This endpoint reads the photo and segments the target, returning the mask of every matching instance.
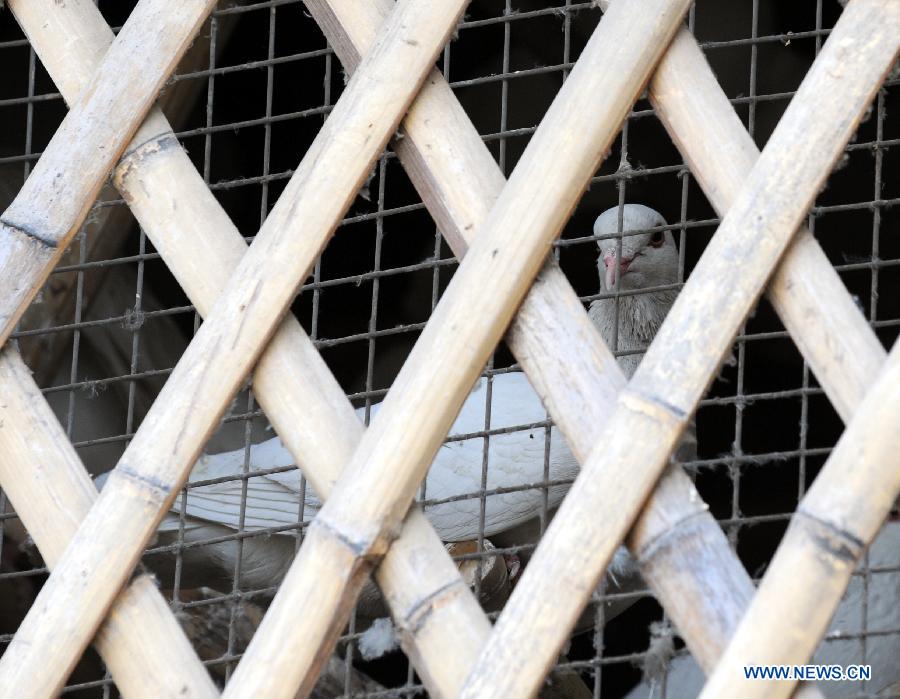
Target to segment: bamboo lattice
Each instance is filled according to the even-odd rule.
[[[762,155],[742,126],[683,21],[689,0],[612,2],[507,182],[442,76],[431,68],[465,8],[466,0],[352,2],[311,0],[307,3],[352,79],[249,249],[184,152],[153,100],[214,4],[210,0],[170,4],[142,0],[115,39],[92,1],[11,0],[7,3],[72,109],[0,225],[0,338],[6,339],[77,231],[108,174],[205,321],[99,495],[13,345],[7,342],[0,357],[4,401],[0,434],[0,482],[53,572],[0,662],[0,689],[21,697],[54,696],[92,639],[127,696],[215,696],[218,692],[149,576],[128,577],[233,396],[252,370],[254,394],[315,490],[327,499],[224,695],[289,697],[310,692],[365,581],[373,573],[391,608],[405,650],[433,696],[531,696],[537,691],[619,543],[625,539],[646,578],[710,679],[703,696],[789,696],[791,683],[736,684],[741,664],[803,662],[814,650],[860,556],[900,491],[897,466],[898,350],[884,351],[802,219],[894,62],[900,47],[900,6],[892,0],[851,0]],[[738,330],[768,282],[767,295],[848,428],[798,513],[758,593],[686,474],[667,460]],[[545,256],[644,87],[657,113],[723,221],[634,377],[628,384],[559,267]],[[503,334],[583,468],[493,630],[431,525],[412,503],[414,493],[477,376]],[[369,429],[362,428],[340,386],[287,306],[399,124],[393,147],[453,252],[464,260]],[[808,568],[816,609],[803,607],[790,577]],[[618,491],[614,507],[603,496]]]

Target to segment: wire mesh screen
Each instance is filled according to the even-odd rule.
[[[24,357],[97,484],[115,463],[202,320],[114,189],[109,186],[15,335]],[[300,1],[220,3],[159,99],[181,143],[225,210],[249,243],[344,88],[346,73]],[[144,558],[218,683],[228,680],[320,504],[271,428],[248,386],[236,398]],[[761,577],[795,508],[841,434],[843,424],[770,306],[763,300],[745,326],[696,415],[696,448],[678,453],[751,576]],[[365,421],[371,419],[458,265],[395,156],[387,151],[379,162],[291,307]],[[487,611],[499,612],[578,469],[573,457],[504,345],[500,345],[472,392],[419,494],[422,505]],[[636,308],[668,307],[720,221],[647,101],[641,98],[552,252],[595,319],[613,318],[608,340],[626,372],[640,358],[642,347],[629,323]],[[474,0],[438,65],[507,177],[601,16],[589,1]],[[808,224],[884,345],[893,344],[900,326],[900,130],[900,80],[894,72],[809,216]],[[703,677],[626,554],[620,554],[598,590],[542,692],[546,697],[694,697]],[[764,145],[841,12],[835,0],[713,2],[698,0],[688,20],[727,95],[758,146]],[[858,570],[817,656],[823,662],[872,664],[873,680],[822,687],[827,696],[874,696],[900,679],[900,522],[888,521]],[[5,209],[66,113],[64,101],[9,14],[0,17],[0,198]],[[381,595],[370,585],[321,680],[315,696],[425,696],[424,688],[395,642]],[[0,640],[5,648],[49,571],[1,493]],[[90,651],[71,677],[64,693],[86,697],[119,695],[98,657]],[[658,245],[673,250],[667,275],[640,274],[638,257]],[[135,3],[99,2],[109,25],[120,27]],[[627,204],[649,206],[661,215],[629,228]],[[611,227],[593,226],[600,213],[611,209]],[[619,265],[640,242],[629,271]]]

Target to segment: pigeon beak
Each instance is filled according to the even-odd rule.
[[[616,261],[616,253],[611,251],[605,254],[603,258],[606,270],[605,275],[605,283],[607,290],[611,290],[615,289],[617,270],[620,277],[626,273],[634,258],[622,258],[617,266]]]

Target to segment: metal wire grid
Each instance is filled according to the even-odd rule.
[[[344,221],[335,245],[318,261],[295,309],[352,397],[367,408],[384,394],[390,380],[390,353],[402,356],[424,324],[456,264],[391,154],[381,157],[369,185],[369,204],[359,201]],[[171,82],[205,81],[205,104],[194,111],[201,121],[178,132],[210,186],[239,222],[248,208],[238,197],[258,196],[257,214],[242,230],[253,232],[292,171],[272,166],[275,130],[324,119],[340,92],[342,71],[324,42],[280,48],[286,22],[312,24],[293,0],[277,0],[219,9],[208,25],[209,48],[206,68],[175,76]],[[782,330],[751,321],[735,342],[735,363],[700,406],[701,459],[693,464],[701,493],[710,500],[733,545],[741,552],[743,534],[763,530],[772,547],[832,443],[811,443],[809,435],[827,402]],[[546,105],[578,55],[577,29],[598,21],[588,2],[535,7],[524,1],[475,2],[456,42],[445,49],[441,67],[452,84],[507,175],[535,127],[516,112],[516,89],[535,93]],[[157,309],[143,307],[147,270],[162,267],[142,232],[130,253],[90,260],[87,233],[77,238],[77,261],[58,268],[55,275],[76,275],[74,315],[55,319],[51,326],[18,333],[23,338],[61,332],[71,336],[67,379],[46,389],[67,399],[62,421],[71,438],[78,418],[77,399],[86,393],[125,387],[125,424],[116,434],[74,442],[80,449],[127,442],[136,428],[135,391],[142,381],[164,378],[171,367],[143,367],[141,350],[144,326],[161,319],[200,321],[190,304],[167,302]],[[666,165],[665,157],[648,160],[639,143],[653,112],[640,102],[628,119],[613,156],[593,180],[591,192],[554,252],[587,302],[598,297],[596,275],[590,277],[596,240],[581,223],[615,202],[637,201],[658,186],[672,189],[678,214],[666,214],[679,240],[679,277],[683,280],[717,222],[680,158]],[[896,238],[882,240],[885,215],[900,198],[900,190],[884,176],[900,135],[887,118],[889,100],[898,94],[896,79],[879,93],[873,118],[847,150],[849,159],[873,154],[872,199],[819,203],[810,214],[811,230],[835,217],[871,212],[871,244],[865,259],[849,258],[836,266],[848,280],[862,272],[868,275],[866,309],[871,325],[891,338],[900,324],[900,311],[880,303],[884,285],[898,284]],[[748,3],[750,21],[737,37],[702,42],[707,3],[691,9],[689,21],[713,65],[718,52],[746,52],[749,70],[744,94],[729,95],[753,135],[759,136],[760,110],[772,107],[778,115],[795,90],[760,91],[760,63],[767,48],[809,41],[817,53],[828,32],[822,0],[808,3],[815,23],[802,31],[760,33],[760,15],[769,7],[754,0]],[[235,621],[239,602],[258,600],[275,590],[247,590],[240,583],[240,550],[245,539],[284,530],[239,532],[224,538],[239,542],[232,589],[205,601],[182,601],[181,586],[185,550],[213,542],[177,544],[152,550],[175,557],[172,604],[183,612],[213,604],[228,604],[231,620],[226,654],[208,664],[223,667],[226,677],[238,655]],[[24,177],[39,154],[35,134],[36,110],[51,107],[62,116],[60,95],[41,89],[37,58],[22,38],[0,43],[0,50],[28,50],[27,94],[2,94],[0,109],[25,109],[25,134],[22,152],[1,155],[0,165],[20,166]],[[608,696],[604,677],[613,672],[637,674],[630,666],[644,659],[643,647],[622,650],[604,631],[604,597],[597,596],[591,650],[566,666],[591,673],[594,696]],[[132,334],[128,371],[116,376],[84,377],[83,333],[123,325]],[[118,265],[135,269],[134,297],[121,300],[129,309],[120,315],[89,319],[83,293],[86,278]],[[748,446],[755,424],[747,425],[750,406],[788,404],[797,412],[795,447],[760,451]],[[306,64],[321,70],[321,100],[308,108],[281,111],[275,107],[277,79],[278,69]],[[228,79],[263,72],[265,77],[263,117],[217,120],[217,107]],[[795,473],[796,493],[785,510],[770,512],[741,496],[762,463]],[[801,365],[801,383],[762,389],[750,378],[755,350],[774,343]],[[251,175],[221,177],[213,162],[228,138],[241,147],[246,132],[262,129],[261,168]],[[484,505],[487,495],[488,444],[492,436],[510,430],[491,428],[490,377],[514,367],[502,350],[489,365],[484,430],[450,439],[483,438],[482,489],[468,495],[481,501],[481,532],[477,551],[483,551]],[[517,65],[514,43],[521,36],[550,36],[549,25],[561,31],[561,46],[538,55],[560,57],[529,68]],[[265,46],[264,58],[222,63],[221,23],[240,17],[233,41]],[[731,414],[732,429],[727,450],[704,449],[703,418],[715,412]],[[254,438],[251,420],[263,417],[247,392],[226,419],[241,426],[246,455]],[[343,235],[371,246],[371,255],[356,272],[336,263]],[[351,672],[357,631],[352,621],[345,642],[344,693],[352,694]],[[109,676],[70,683],[67,693],[99,688],[106,697],[114,692]],[[422,691],[410,667],[388,694],[411,696]],[[343,328],[333,333],[332,317],[361,307],[359,330]],[[414,290],[420,304],[396,318],[401,285]],[[0,583],[39,578],[45,568],[0,572]],[[466,54],[479,41],[495,63],[466,63]],[[866,563],[860,576],[865,587],[874,575],[896,574],[898,569],[871,569]],[[549,463],[546,456],[542,529],[548,518]],[[548,456],[550,436],[549,420],[513,429],[543,429]],[[869,632],[864,614],[858,639],[864,661]],[[303,532],[302,497],[296,529],[298,546]],[[328,305],[334,294],[346,299],[347,309]],[[118,199],[108,199],[94,208],[123,207]],[[649,593],[638,591],[617,598],[649,599]],[[13,515],[2,515],[0,531],[14,523]],[[244,483],[256,473],[245,458]],[[397,252],[404,247],[414,248],[413,260]],[[439,504],[422,491],[424,506]],[[729,497],[717,505],[724,483]],[[488,94],[490,109],[478,109]],[[502,30],[502,55],[496,50]]]

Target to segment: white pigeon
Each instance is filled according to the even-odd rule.
[[[621,255],[618,236],[598,239],[598,268],[605,292],[617,295],[593,301],[590,307],[589,315],[612,351],[628,352],[619,357],[619,364],[629,379],[639,364],[641,354],[633,352],[646,350],[673,304],[677,290],[668,288],[647,292],[641,291],[648,288],[672,286],[678,282],[678,254],[672,232],[653,229],[665,226],[666,222],[658,212],[644,205],[629,204],[624,206],[622,213]],[[596,220],[593,231],[596,236],[616,235],[618,231],[619,208],[615,207],[603,212]]]
[[[900,681],[900,586],[900,522],[895,519],[887,521],[869,549],[869,566],[868,595],[863,577],[853,577],[829,625],[827,639],[821,643],[811,662],[826,665],[870,664],[872,670],[871,679],[865,690],[873,696],[895,696],[896,684]],[[705,680],[704,674],[690,655],[680,655],[670,662],[665,678],[665,692],[662,686],[662,678],[647,678],[627,695],[626,699],[680,699],[699,696]],[[860,682],[820,682],[818,686],[827,698],[847,697],[863,690]],[[865,653],[860,635],[866,629],[871,635],[865,640]]]
[[[484,537],[510,529],[534,517],[543,504],[543,489],[537,485],[544,481],[545,427],[539,426],[489,436],[486,490],[509,489],[513,491],[485,495]],[[485,439],[479,436],[448,441],[439,450],[425,480],[425,498],[438,503],[426,505],[425,513],[443,541],[452,542],[478,539]],[[160,543],[170,543],[181,526],[180,511],[184,509],[185,540],[189,542],[223,536],[240,528],[243,480],[219,480],[213,483],[189,488],[186,508],[179,497],[159,528]],[[243,528],[249,532],[274,527],[290,526],[313,518],[322,505],[319,499],[307,484],[302,509],[300,504],[301,484],[299,472],[295,469],[247,478]],[[541,401],[522,372],[497,373],[491,380],[491,431],[544,422],[548,417]],[[251,587],[265,587],[277,583],[282,578],[293,555],[296,541],[290,531],[285,535],[244,539],[241,584]],[[230,452],[201,455],[190,476],[190,482],[232,478],[243,472],[245,450],[241,449]],[[450,438],[484,431],[488,379],[480,378],[468,396],[450,432]],[[550,431],[548,478],[552,481],[573,479],[579,470],[577,462],[555,426]],[[295,460],[277,437],[250,447],[250,470],[264,470],[291,466]],[[228,541],[186,551],[218,562],[224,573],[232,574],[237,553],[236,542]],[[559,504],[569,485],[559,484],[548,487],[547,496],[550,508]],[[373,417],[380,410],[380,403],[371,407]],[[362,408],[356,411],[362,421],[364,412]]]
[[[243,509],[243,530],[249,532],[278,527],[291,527],[314,518],[322,503],[309,486],[302,490],[299,472],[295,469],[247,478],[245,496],[243,474],[245,449],[201,456],[190,475],[189,482],[217,481],[189,488],[186,505],[180,496],[158,529],[158,545],[173,544],[183,537],[182,585],[230,586],[238,558],[238,543],[231,539],[200,546],[190,544],[226,537],[239,529]],[[545,428],[540,426],[490,435],[485,490],[512,489],[484,496],[484,537],[506,533],[503,545],[532,543],[537,537],[536,517],[544,505]],[[436,455],[425,481],[425,499],[438,502],[427,505],[424,512],[444,542],[473,540],[479,536],[484,438],[474,437],[447,441]],[[677,256],[671,234],[666,231],[662,247],[655,232],[625,238],[623,246],[621,288],[672,283],[677,273]],[[286,572],[297,546],[293,528],[281,534],[245,537],[241,555],[241,585],[246,588],[264,588],[277,584]],[[498,373],[492,378],[490,430],[499,430],[546,421],[546,410],[523,372]],[[648,300],[623,301],[618,340],[620,347],[645,348],[671,304],[675,291],[667,291]],[[488,379],[480,378],[469,395],[450,431],[450,438],[484,431]],[[557,428],[551,427],[547,476],[551,481],[572,480],[578,473],[578,464]],[[290,467],[295,460],[277,437],[249,448],[249,471]],[[629,204],[624,207],[624,231],[637,230],[666,224],[659,214],[647,207]],[[609,344],[614,298],[592,303],[590,315]],[[634,571],[627,552],[620,547],[611,566],[613,581]],[[598,218],[593,231],[599,235],[617,232],[617,210],[609,210]],[[568,489],[568,483],[548,487],[547,506],[555,509]],[[601,279],[608,277],[602,270],[614,240],[600,240]],[[619,359],[624,371],[630,375],[638,362],[630,355]],[[633,322],[630,308],[637,308],[650,319]],[[165,560],[155,560],[154,567],[167,568]],[[379,412],[380,403],[371,407],[372,416]],[[172,556],[162,556],[171,565]],[[356,411],[362,421],[363,408]]]
[[[613,295],[591,302],[589,315],[610,349],[621,354],[616,360],[627,378],[631,378],[673,304],[677,293],[679,255],[672,231],[660,230],[668,224],[660,213],[649,207],[637,204],[625,204],[622,210],[622,225],[619,229],[619,207],[609,208],[597,218],[594,225],[594,234],[601,237],[598,241],[598,269],[604,290]],[[681,462],[695,461],[697,457],[695,426],[692,420],[674,457]]]

